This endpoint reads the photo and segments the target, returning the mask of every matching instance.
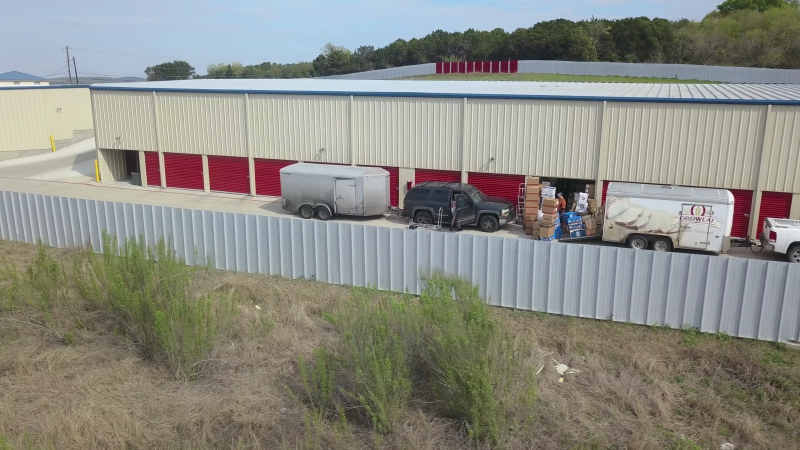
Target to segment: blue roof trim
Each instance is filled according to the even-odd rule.
[[[89,85],[90,90],[130,91],[192,93],[249,94],[258,95],[315,95],[373,97],[410,97],[433,98],[468,98],[491,99],[539,100],[580,101],[603,101],[626,102],[659,103],[692,103],[725,104],[777,105],[800,105],[800,100],[735,99],[685,98],[629,97],[576,96],[540,95],[485,94],[430,93],[408,92],[357,92],[335,91],[301,91],[279,90],[215,89],[182,89],[160,88],[116,87],[97,85]]]
[[[86,84],[71,85],[67,84],[68,85],[31,85],[25,86],[21,85],[17,86],[4,86],[0,87],[0,92],[7,90],[18,90],[41,89],[59,89],[90,88],[92,85]]]

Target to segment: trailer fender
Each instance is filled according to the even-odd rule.
[[[320,209],[323,209],[327,211],[327,217],[331,217],[333,216],[332,209],[326,204],[320,204],[314,207],[317,212],[318,217],[323,220],[327,220],[323,214],[322,216],[319,212]]]

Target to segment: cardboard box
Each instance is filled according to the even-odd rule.
[[[543,206],[541,209],[541,211],[545,214],[553,214],[557,213],[558,210],[557,207],[553,206]]]
[[[555,198],[556,194],[556,188],[554,187],[548,187],[546,186],[541,188],[541,197],[546,198]]]
[[[597,228],[597,222],[594,218],[590,217],[583,217],[582,219],[584,227],[584,228],[588,230],[588,229]]]
[[[543,198],[542,201],[543,206],[553,206],[557,207],[559,202],[558,199],[552,198]]]
[[[597,235],[597,230],[596,228],[592,228],[590,229],[586,229],[586,236],[593,236]]]
[[[528,186],[535,185],[537,186],[537,188],[540,183],[539,177],[531,176],[526,176],[525,181],[525,185]]]
[[[587,233],[586,234],[586,230],[581,229],[579,230],[572,230],[569,235],[571,238],[586,237]]]
[[[550,187],[548,186],[550,186],[550,182],[548,181],[543,181],[541,182],[542,186]]]
[[[559,223],[559,219],[557,214],[544,214],[541,219],[540,221],[543,227],[547,225],[551,225],[554,224]]]
[[[538,231],[541,238],[546,238],[555,236],[557,228],[554,224],[550,224],[548,225],[542,224],[539,229]]]

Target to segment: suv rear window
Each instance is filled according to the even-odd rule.
[[[449,203],[450,199],[450,191],[446,190],[438,189],[433,191],[431,198],[431,202],[442,203]]]
[[[430,191],[426,189],[411,189],[407,194],[405,198],[407,200],[417,201],[420,200],[424,200],[427,198]]]

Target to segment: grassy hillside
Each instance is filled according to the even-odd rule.
[[[408,77],[403,79],[430,80],[449,80],[472,81],[480,80],[485,81],[528,81],[551,82],[592,82],[615,83],[662,83],[717,84],[714,82],[705,81],[699,80],[681,80],[669,78],[649,78],[627,77],[603,76],[573,75],[551,74],[515,73],[509,74],[495,73],[474,73],[470,74],[440,74]]]
[[[162,248],[158,264],[149,263],[136,246],[128,246],[129,258],[92,256],[78,250],[55,250],[0,240],[0,449],[173,448],[367,448],[430,449],[439,448],[578,449],[601,448],[676,449],[716,448],[728,441],[738,448],[798,448],[800,424],[800,353],[775,344],[698,333],[493,308],[475,302],[474,291],[455,280],[432,280],[422,298],[295,280],[183,267]],[[560,376],[553,365],[563,363],[580,372]],[[452,302],[450,282],[463,301]]]

